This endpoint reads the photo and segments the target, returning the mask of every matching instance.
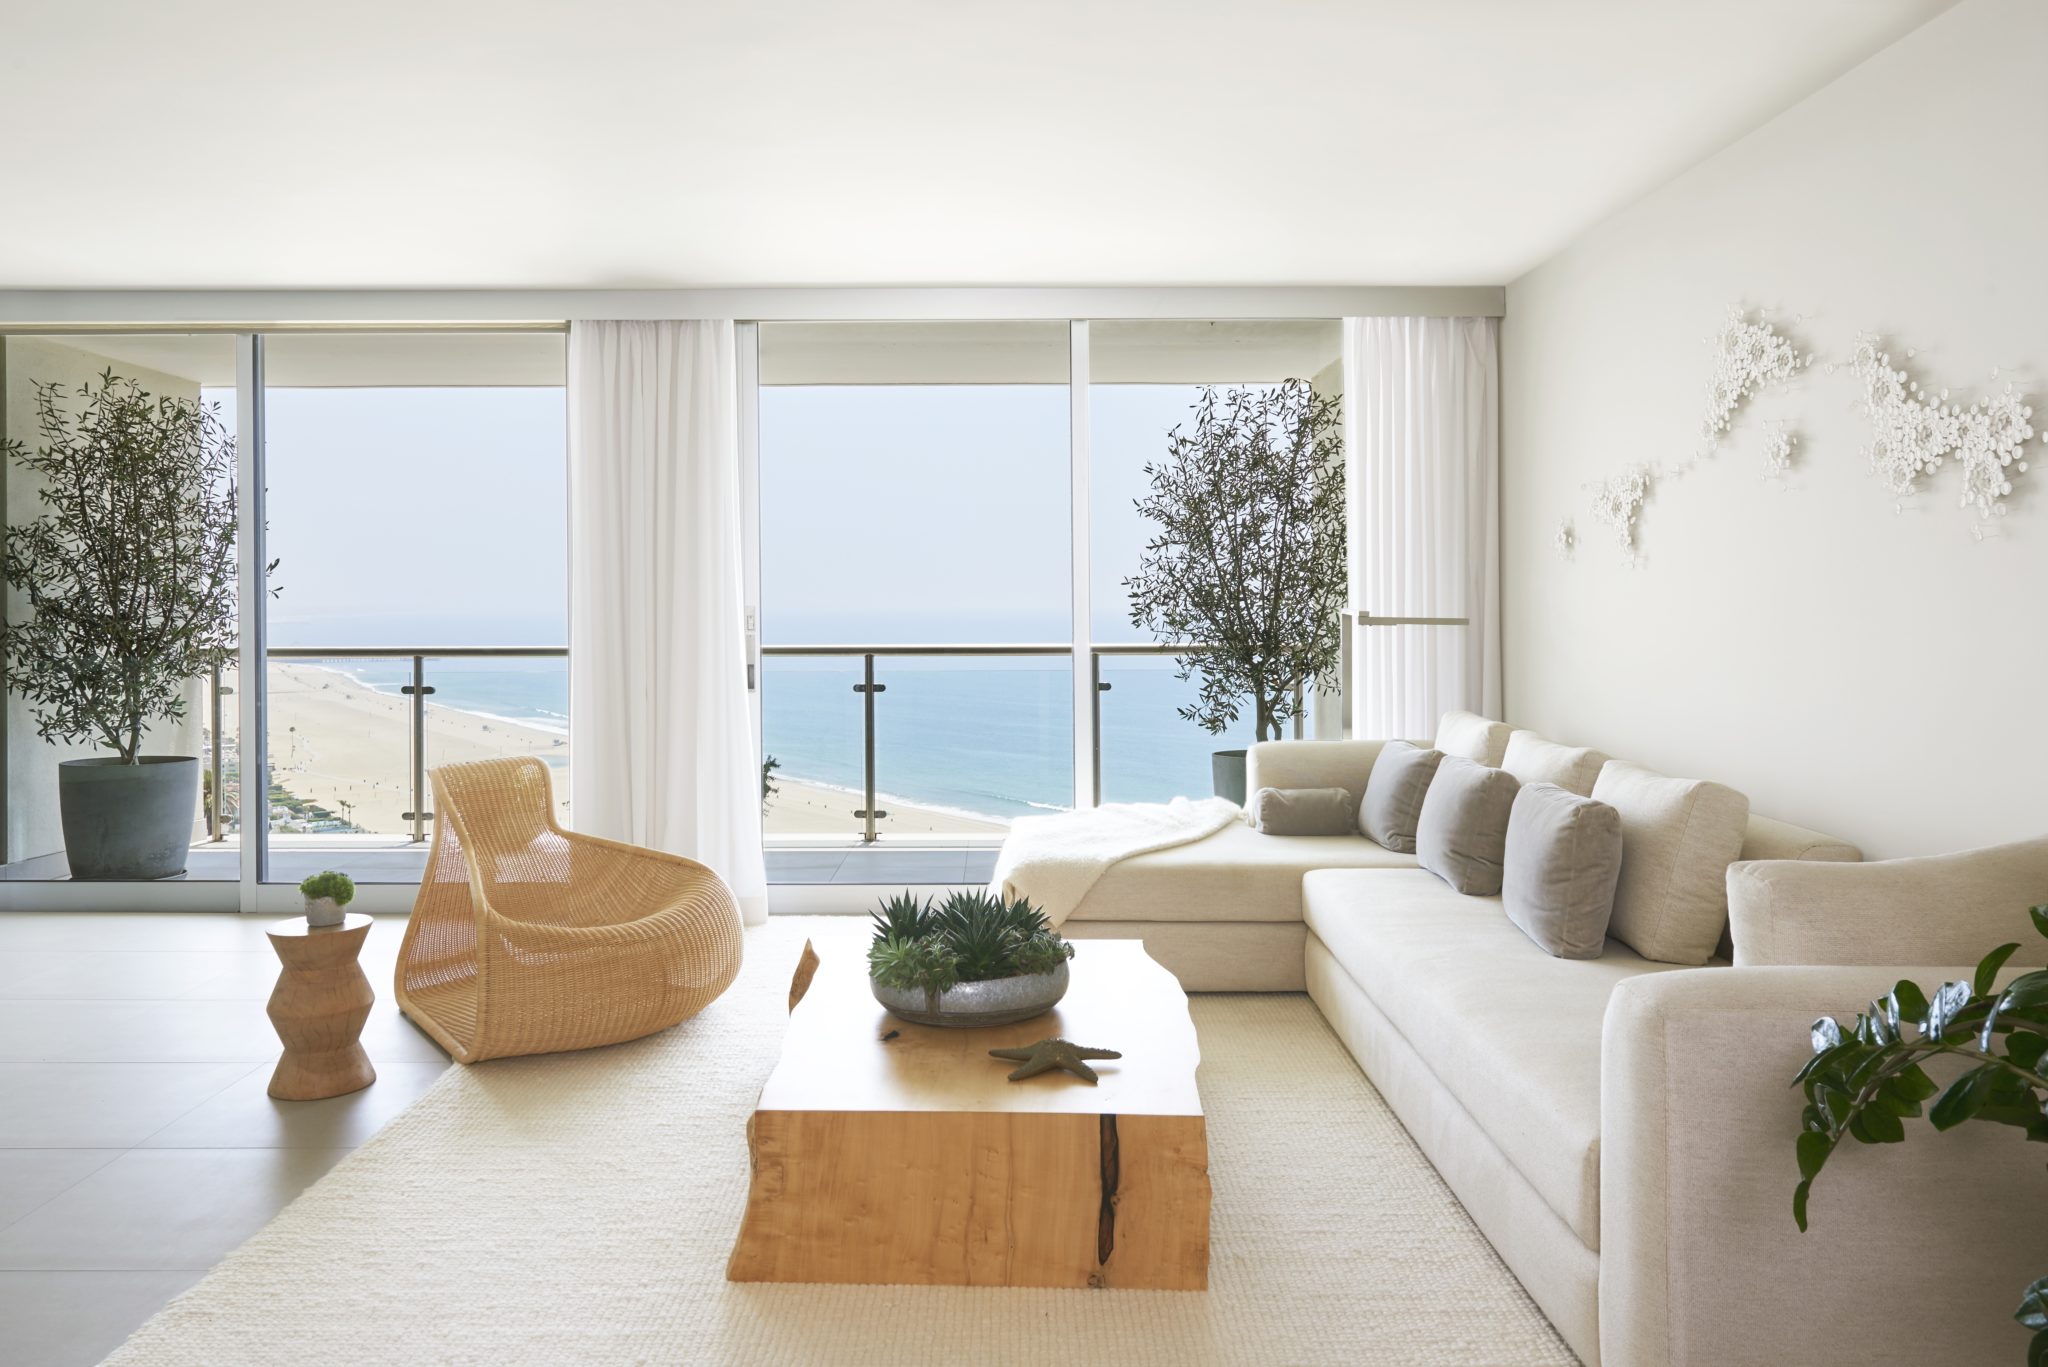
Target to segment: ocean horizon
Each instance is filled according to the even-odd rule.
[[[1071,667],[1063,657],[929,658],[879,661],[876,735],[878,791],[922,807],[999,821],[1069,809],[1073,802]],[[1211,793],[1210,753],[1249,744],[1248,721],[1214,737],[1176,713],[1196,696],[1196,683],[1177,679],[1169,659],[1106,656],[1102,669],[1100,761],[1103,802],[1157,801]],[[770,657],[762,672],[763,751],[778,761],[777,777],[857,793],[865,787],[859,661],[841,657]],[[556,733],[568,734],[568,669],[563,659],[429,659],[425,673],[434,705]],[[340,670],[379,692],[395,695],[411,681],[410,661],[337,657],[315,663]]]

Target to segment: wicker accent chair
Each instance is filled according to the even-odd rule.
[[[693,860],[563,830],[554,820],[550,772],[537,758],[515,758],[443,766],[431,772],[436,827],[427,867],[399,953],[394,995],[402,1010],[460,1062],[588,1048],[631,1040],[674,1025],[700,1011],[735,979],[742,957],[741,918],[734,896],[717,874]]]

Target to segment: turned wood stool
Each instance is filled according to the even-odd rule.
[[[304,916],[281,922],[266,932],[284,967],[267,1005],[267,1012],[285,1048],[267,1090],[271,1097],[290,1100],[312,1100],[355,1092],[373,1083],[376,1074],[358,1039],[376,997],[357,957],[373,919],[366,914],[349,914],[339,926],[311,927]]]

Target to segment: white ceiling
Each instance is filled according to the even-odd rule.
[[[1236,0],[766,0],[718,5],[686,0],[361,0],[343,7],[258,0],[105,0],[92,6],[0,1],[0,288],[651,287],[760,284],[1500,284],[1520,274],[1596,219],[1739,136],[1950,5],[1953,0]]]

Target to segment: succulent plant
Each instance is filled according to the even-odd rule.
[[[887,987],[938,993],[959,982],[986,981],[1051,971],[1074,954],[1073,946],[1057,934],[1043,914],[1022,898],[1008,899],[981,890],[951,893],[937,907],[906,892],[886,899],[872,915],[876,931],[869,950],[870,976]]]

